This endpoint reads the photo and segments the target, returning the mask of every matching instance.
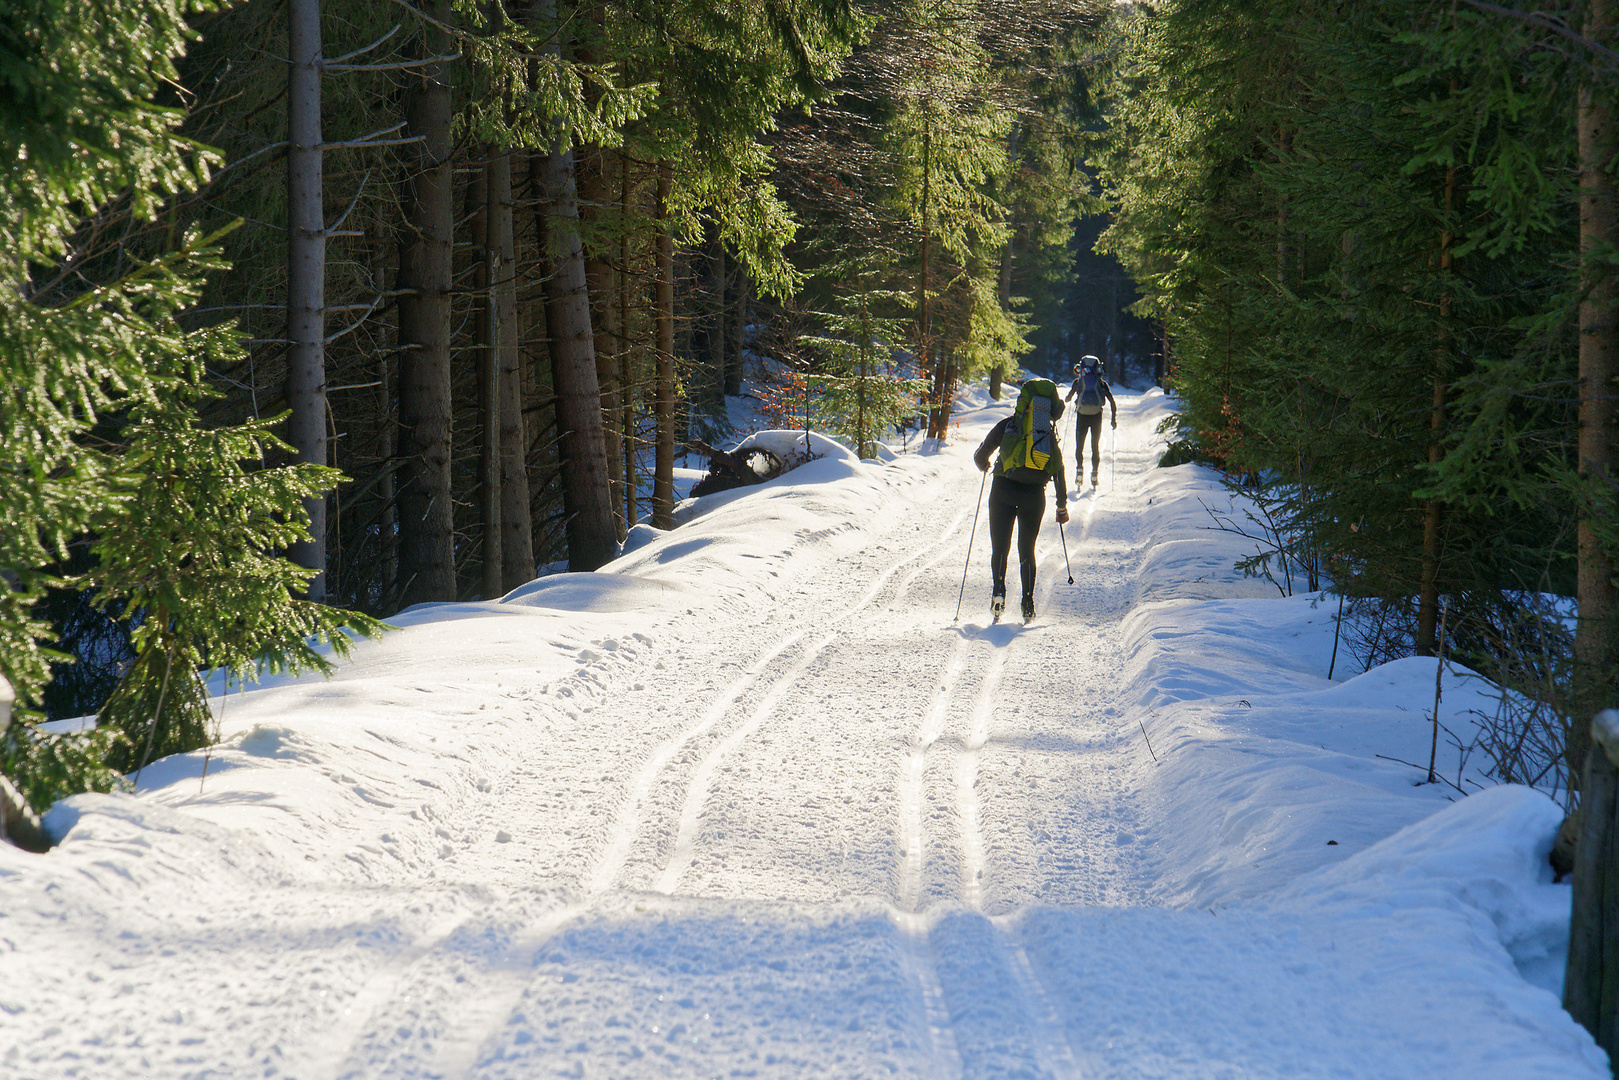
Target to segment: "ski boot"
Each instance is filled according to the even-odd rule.
[[[997,593],[992,595],[991,606],[991,612],[993,621],[998,623],[1004,611],[1006,602],[1004,593]]]
[[[1099,470],[1093,468],[1090,478],[1091,487],[1095,488],[1099,484]]]
[[[1025,625],[1031,622],[1035,617],[1035,610],[1033,596],[1023,596],[1021,606],[1023,621]]]

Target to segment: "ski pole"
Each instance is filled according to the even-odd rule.
[[[1065,565],[1068,571],[1068,584],[1074,584],[1074,578],[1072,574],[1071,564],[1069,560],[1065,534],[1062,523],[1059,522],[1059,534],[1062,539],[1062,543],[1065,559]]]
[[[1059,521],[1059,534],[1062,540],[1062,544],[1065,560],[1065,566],[1068,571],[1068,583],[1072,586],[1074,580],[1069,560],[1063,523]],[[1079,459],[1079,455],[1082,451],[1083,441],[1076,437],[1076,442],[1080,444],[1080,449],[1076,451],[1076,468],[1082,469],[1082,464]]]
[[[952,622],[959,621],[959,615],[964,593],[973,542],[976,530],[976,525],[981,507],[984,487],[987,480],[988,471],[984,470],[981,480],[980,492],[975,505],[975,512],[972,528],[970,533],[967,560],[964,565],[963,578],[960,591],[958,593],[958,606]]]

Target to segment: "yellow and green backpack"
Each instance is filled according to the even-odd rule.
[[[1004,434],[1000,451],[1002,471],[1009,472],[1014,469],[1027,469],[1044,474],[1049,472],[1054,452],[1054,419],[1061,417],[1063,405],[1055,384],[1049,379],[1031,379],[1022,385],[1013,415],[1013,420]]]

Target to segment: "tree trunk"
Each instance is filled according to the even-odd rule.
[[[674,503],[673,472],[675,437],[674,289],[674,245],[669,205],[672,194],[672,164],[665,161],[659,164],[657,185],[656,282],[656,370],[654,411],[656,435],[653,494],[653,526],[662,529],[673,528],[672,512]]]
[[[397,432],[390,420],[394,414],[397,377],[394,368],[397,346],[397,336],[391,344],[385,323],[379,329],[377,360],[379,388],[379,414],[385,418],[380,435],[379,453],[382,459],[384,471],[378,483],[378,499],[382,506],[380,543],[381,567],[378,575],[385,588],[397,581],[398,553],[396,482]],[[392,244],[374,235],[370,241],[373,287],[379,295],[389,290],[387,266]]]
[[[319,60],[322,47],[319,0],[289,0],[288,135],[287,187],[288,201],[288,353],[285,391],[290,411],[286,438],[301,462],[326,465],[328,460],[324,359],[325,319],[325,228],[323,202],[322,102]],[[326,595],[326,495],[309,497],[303,502],[309,518],[310,539],[291,546],[293,561],[316,573],[304,590],[308,599],[322,601]]]
[[[1011,313],[1011,292],[1013,271],[1015,236],[1009,236],[1003,251],[999,273],[998,297],[1003,311]],[[1003,364],[999,361],[991,369],[989,383],[989,392],[992,400],[1000,401],[1005,374]]]
[[[587,153],[582,175],[583,184],[581,214],[593,227],[594,240],[590,256],[584,264],[594,330],[595,361],[601,403],[609,485],[609,501],[613,511],[615,534],[621,541],[626,534],[618,493],[623,474],[620,428],[621,418],[617,355],[619,346],[614,329],[615,298],[612,283],[612,268],[605,254],[607,240],[600,236],[606,206],[611,199],[606,167],[606,151],[592,147]]]
[[[413,168],[406,182],[406,218],[398,274],[400,358],[399,389],[399,570],[401,605],[456,599],[451,471],[451,391],[450,362],[453,217],[451,84],[449,64],[439,63],[416,69],[407,107],[407,134],[424,138],[405,152],[414,154]],[[429,27],[423,29],[423,55],[447,52],[442,33]],[[425,8],[434,19],[446,20],[451,14],[441,1]]]
[[[856,340],[859,364],[859,376],[857,396],[856,453],[858,457],[875,456],[868,454],[868,434],[866,428],[866,414],[868,363],[868,353],[871,341],[867,292],[864,279],[860,283],[859,301],[860,325]]]
[[[1011,292],[1016,232],[1015,212],[1009,208],[1006,222],[1009,232],[1000,263],[998,297],[1002,310],[1011,316]],[[1008,152],[1009,172],[1015,174],[1017,169],[1018,149],[1023,129],[1021,124],[1014,123],[1008,136]],[[992,400],[1000,401],[1005,374],[1003,364],[998,360],[991,370],[989,380],[989,392]]]
[[[555,379],[563,483],[569,494],[569,516],[566,528],[570,571],[593,571],[617,556],[616,533],[608,486],[607,460],[598,379],[572,152],[565,134],[550,153],[537,158],[545,192],[541,212],[546,215],[547,254],[546,265],[547,318]]]
[[[539,277],[544,280],[551,268],[549,253],[552,248],[551,226],[546,195],[546,176],[542,164],[548,155],[536,152],[530,159],[531,189],[535,193],[534,212],[537,249],[540,254]],[[544,323],[543,336],[552,392],[551,407],[556,433],[565,430],[562,414],[562,405],[556,389],[563,381],[551,327],[552,312],[546,283],[542,279],[541,292],[544,296],[541,312]],[[556,482],[563,507],[564,533],[564,548],[568,545],[567,532],[577,515],[575,489],[566,482],[568,465],[563,446],[559,439],[554,450],[558,466]]]
[[[1614,581],[1616,568],[1601,536],[1599,516],[1613,505],[1616,456],[1616,379],[1619,375],[1615,322],[1619,283],[1604,262],[1619,239],[1619,201],[1609,167],[1619,149],[1615,133],[1611,88],[1595,74],[1589,74],[1577,97],[1580,190],[1580,236],[1582,300],[1579,311],[1579,385],[1578,473],[1585,491],[1577,531],[1578,558],[1573,723],[1566,754],[1572,776],[1583,767],[1590,740],[1585,726],[1597,711],[1619,701],[1619,638],[1614,629],[1619,612]],[[1612,48],[1615,26],[1612,0],[1590,0],[1586,9],[1585,38],[1600,45]]]
[[[616,331],[616,299],[613,287],[613,269],[607,256],[610,246],[604,227],[608,207],[613,200],[608,152],[598,145],[587,148],[581,163],[581,215],[589,226],[586,233],[590,237],[585,268],[594,332],[594,348],[607,466],[608,497],[616,538],[622,541],[627,533],[620,492],[624,476],[620,403],[624,388],[620,385],[618,355],[622,348],[621,334]],[[577,60],[586,65],[603,64],[601,44],[605,34],[606,8],[598,4],[575,9],[575,15],[582,15],[589,26],[577,51]],[[586,86],[586,103],[593,108],[600,104],[601,90],[593,81]]]
[[[931,387],[934,383],[929,346],[930,312],[929,304],[931,248],[930,209],[931,181],[931,129],[925,126],[923,136],[923,187],[921,217],[921,262],[918,293],[918,378],[929,381]],[[938,428],[938,411],[936,390],[931,392],[934,399],[930,404],[928,438],[941,438]]]
[[[488,168],[492,293],[496,308],[496,333],[498,362],[502,583],[503,593],[532,580],[536,570],[533,546],[527,461],[528,439],[523,414],[524,386],[516,285],[516,253],[511,152],[506,151],[491,158]]]
[[[1581,797],[1572,871],[1572,905],[1562,1004],[1573,1019],[1587,1029],[1601,1048],[1611,1056],[1619,1053],[1619,924],[1619,803],[1619,772],[1613,759],[1619,754],[1619,712],[1602,712],[1587,726],[1586,743],[1597,737],[1579,782]]]
[[[616,557],[618,546],[610,489],[595,341],[580,224],[579,197],[571,133],[564,128],[548,153],[536,156],[532,169],[540,195],[538,219],[545,273],[546,310],[559,432],[559,450],[567,516],[566,533],[570,571],[592,571]],[[529,10],[539,19],[539,31],[549,35],[551,54],[560,56],[565,26],[557,26],[555,0],[544,0]],[[528,70],[531,83],[539,78],[537,62]]]
[[[554,546],[540,547],[551,542],[546,523],[553,488],[547,468],[548,459],[540,455],[554,412],[549,392],[550,372],[549,331],[546,322],[544,286],[542,281],[546,246],[541,194],[542,188],[537,161],[540,152],[524,150],[514,160],[513,165],[525,178],[520,185],[513,181],[522,193],[514,208],[514,230],[518,244],[518,270],[523,286],[517,293],[519,332],[519,375],[523,389],[526,466],[535,468],[527,480],[531,486],[528,516],[533,562],[554,562]]]
[[[725,393],[730,396],[739,396],[743,392],[744,370],[744,355],[749,289],[749,280],[745,269],[741,263],[736,263],[734,298],[732,309],[731,344],[727,354],[725,372]]]
[[[621,151],[619,155],[619,207],[621,219],[625,226],[620,232],[618,291],[620,339],[618,359],[622,419],[620,425],[623,443],[624,495],[624,518],[627,531],[638,523],[638,488],[639,478],[635,432],[633,355],[631,350],[630,259],[630,240],[628,228],[631,187],[629,154]]]
[[[1439,595],[1437,595],[1443,509],[1438,499],[1430,498],[1425,502],[1416,644],[1416,654],[1419,656],[1436,656],[1439,646],[1435,629],[1438,623]],[[1442,441],[1446,424],[1449,367],[1450,368],[1451,328],[1449,322],[1453,303],[1448,280],[1439,300],[1440,344],[1433,379],[1427,460],[1431,468],[1443,460]],[[1447,229],[1441,234],[1440,273],[1447,278],[1453,266],[1453,237],[1448,227],[1449,216],[1454,206],[1456,171],[1454,165],[1447,168],[1445,176],[1444,205],[1447,217]]]
[[[490,229],[489,163],[486,159],[467,188],[468,215],[475,261],[472,282],[478,402],[479,466],[478,503],[482,548],[480,562],[480,595],[485,599],[497,599],[503,594],[500,463],[500,391],[498,309],[492,290],[494,253],[491,246]]]
[[[727,380],[727,347],[729,335],[729,321],[727,317],[727,258],[723,238],[716,224],[711,239],[709,255],[712,294],[709,327],[709,357],[715,391],[714,399],[722,415],[725,408],[724,398]]]

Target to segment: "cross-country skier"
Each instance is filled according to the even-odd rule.
[[[1045,505],[1045,486],[1048,481],[1056,482],[1056,521],[1068,522],[1066,477],[1062,455],[1054,437],[1053,421],[1060,418],[1064,407],[1051,381],[1040,379],[1027,382],[1020,393],[1017,411],[994,426],[973,456],[981,472],[991,469],[990,453],[996,452],[994,479],[990,489],[988,521],[992,547],[992,615],[998,621],[1005,607],[1007,567],[1013,524],[1017,523],[1022,593],[1022,613],[1025,624],[1034,618],[1035,552],[1036,540]]]
[[[1090,481],[1093,488],[1097,486],[1099,477],[1101,425],[1104,399],[1111,407],[1111,425],[1114,430],[1117,426],[1117,406],[1108,384],[1102,376],[1102,365],[1098,356],[1086,354],[1073,369],[1076,377],[1064,401],[1071,401],[1077,395],[1079,399],[1076,418],[1076,464],[1080,466],[1082,478],[1085,439],[1088,431],[1091,438],[1092,466]]]

